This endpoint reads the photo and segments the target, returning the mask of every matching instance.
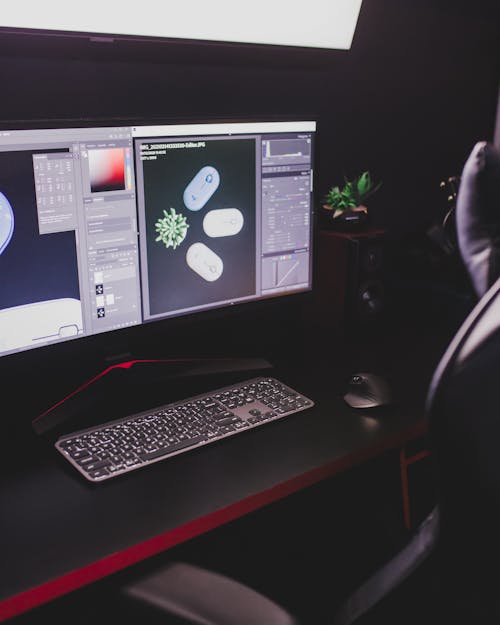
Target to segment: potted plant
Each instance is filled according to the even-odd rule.
[[[369,171],[365,171],[352,180],[345,179],[344,187],[334,186],[329,190],[324,199],[323,208],[329,224],[335,227],[340,226],[358,226],[367,222],[368,214],[368,209],[365,204],[366,199],[378,190],[382,183],[375,184],[372,179]]]

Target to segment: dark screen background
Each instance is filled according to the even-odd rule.
[[[0,189],[8,199],[14,214],[14,229],[11,241],[0,256],[0,309],[36,302],[66,297],[80,299],[78,279],[75,236],[73,231],[39,235],[32,158],[33,153],[46,153],[53,150],[40,150],[38,151],[0,152]]]
[[[247,296],[255,293],[255,230],[256,226],[255,205],[256,198],[255,183],[255,139],[216,140],[206,140],[206,148],[187,148],[167,150],[165,156],[159,156],[157,160],[143,161],[150,310],[152,315],[164,313],[169,311]],[[186,187],[204,165],[210,165],[216,168],[220,175],[220,185],[206,204],[199,211],[191,211],[184,205],[183,194]],[[224,208],[238,208],[244,216],[244,225],[240,232],[234,236],[211,238],[206,235],[202,225],[204,217],[208,211]],[[224,267],[221,277],[213,282],[208,282],[190,268],[186,261],[186,252],[194,242],[202,242],[222,259]],[[189,226],[185,240],[174,250],[155,240],[157,235],[155,228],[156,221],[163,216],[163,209],[169,211],[171,207],[185,216]],[[164,143],[163,139],[154,142]]]

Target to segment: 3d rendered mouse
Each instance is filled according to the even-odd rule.
[[[352,407],[357,408],[371,408],[386,405],[392,403],[392,394],[389,385],[386,380],[379,376],[372,373],[356,373],[350,377],[347,393],[344,396],[345,401]]]

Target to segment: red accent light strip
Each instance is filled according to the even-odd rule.
[[[407,458],[406,459],[406,465],[410,465],[427,457],[431,454],[429,450],[422,450],[422,451],[414,455]]]
[[[167,363],[174,364],[196,362],[204,362],[205,359],[194,358],[196,359],[189,358],[187,359],[139,359],[122,362],[108,367],[64,397],[32,420],[32,424],[36,423],[65,402],[84,390],[113,370],[118,369],[129,369],[136,364],[145,363]],[[219,359],[211,359],[223,362],[228,358],[221,358]]]
[[[410,465],[425,458],[430,455],[430,450],[423,450],[409,457],[406,456],[404,446],[400,451],[400,463],[401,481],[402,495],[403,515],[405,527],[409,530],[411,529],[411,521],[409,495],[408,472],[407,470]]]
[[[195,520],[119,552],[110,555],[100,560],[68,573],[0,602],[0,622],[4,621],[127,567],[258,509],[319,482],[363,462],[367,461],[388,450],[396,448],[425,433],[427,425],[422,421],[374,447],[355,453],[317,468]]]
[[[404,523],[407,530],[411,530],[411,521],[409,503],[409,491],[408,484],[407,463],[404,446],[400,451],[400,465],[401,479],[402,497],[403,513]]]

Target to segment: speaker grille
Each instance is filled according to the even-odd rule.
[[[334,326],[341,332],[357,329],[363,325],[371,324],[382,318],[386,308],[386,290],[384,282],[384,248],[382,231],[374,231],[354,234],[331,231],[320,231],[318,239],[318,251],[316,259],[315,308],[315,321],[330,327]]]

